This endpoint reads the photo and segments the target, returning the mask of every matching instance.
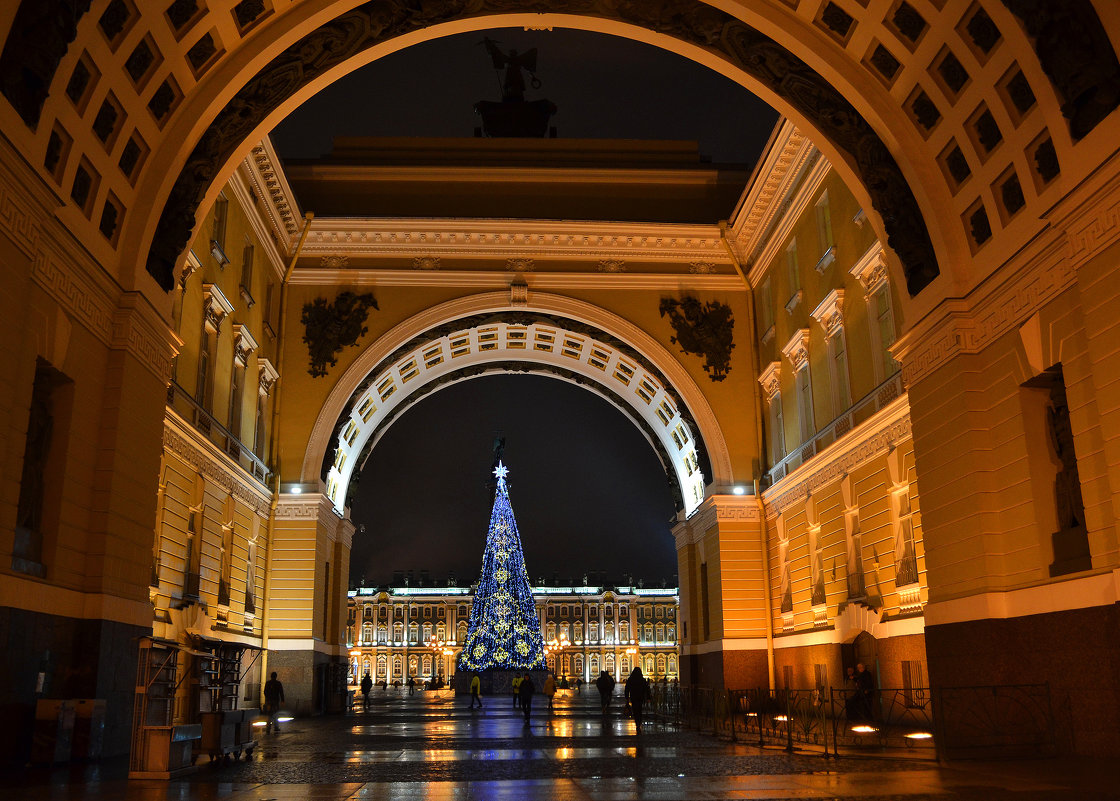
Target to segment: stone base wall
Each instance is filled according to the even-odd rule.
[[[932,686],[954,687],[976,684],[1049,684],[1059,751],[1092,756],[1120,756],[1120,605],[1056,612],[998,620],[987,620],[927,626],[926,637]]]
[[[346,688],[343,687],[337,698],[333,697],[328,679],[324,678],[332,665],[342,664],[345,671],[345,660],[341,657],[336,657],[316,651],[277,651],[269,650],[266,671],[262,676],[262,688],[272,672],[276,672],[278,680],[283,684],[285,697],[283,708],[296,716],[308,716],[344,710],[346,706]]]
[[[0,717],[5,722],[0,728],[0,764],[21,765],[30,761],[37,699],[103,699],[106,703],[105,729],[102,744],[102,757],[125,755],[129,752],[139,637],[151,633],[149,629],[109,621],[76,619],[10,608],[0,608],[0,642],[6,643],[0,658],[0,674],[6,678],[0,685]],[[40,672],[43,676],[42,689],[38,690]]]

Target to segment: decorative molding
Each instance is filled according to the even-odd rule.
[[[309,374],[313,377],[326,376],[328,366],[336,366],[337,355],[343,348],[357,345],[359,339],[367,333],[368,329],[365,324],[369,308],[379,309],[378,304],[371,293],[358,295],[347,290],[338,294],[330,304],[321,296],[303,305],[301,322],[304,326],[303,342],[309,347]]]
[[[888,282],[888,273],[882,244],[876,240],[868,249],[853,265],[849,270],[849,274],[859,281],[864,290],[865,298],[869,298]]]
[[[815,457],[763,492],[769,515],[776,515],[823,487],[851,473],[873,459],[881,456],[911,437],[911,423],[908,400],[905,394],[861,425],[839,439]]]
[[[213,284],[203,284],[202,288],[204,300],[204,318],[205,324],[213,328],[215,332],[219,331],[222,321],[235,310],[233,304],[224,296],[219,287]]]
[[[480,290],[504,290],[510,283],[510,273],[503,271],[432,270],[351,268],[347,270],[302,267],[295,270],[289,284],[294,285],[327,287],[341,285],[356,287],[374,286],[464,288]],[[518,274],[536,290],[557,290],[598,289],[675,291],[745,292],[744,282],[736,275],[694,275],[682,273],[614,273],[580,272],[538,272]]]
[[[535,267],[534,259],[528,258],[511,258],[506,260],[505,266],[506,272],[532,272]]]
[[[601,273],[619,273],[626,272],[625,262],[618,259],[604,259],[599,261],[597,270]]]
[[[780,382],[781,372],[781,362],[776,360],[770,363],[759,377],[758,380],[762,387],[766,399],[769,404],[773,399],[781,390]]]
[[[298,234],[300,217],[293,194],[282,170],[277,167],[277,158],[273,150],[271,140],[267,137],[257,145],[253,147],[246,161],[250,176],[250,182],[262,200],[278,242],[289,246],[292,238]]]
[[[180,459],[252,509],[258,516],[267,519],[270,510],[271,496],[266,488],[194,429],[172,409],[166,409],[163,439],[164,450]]]
[[[275,513],[275,520],[306,522],[313,521],[331,535],[332,541],[337,536],[339,525],[345,518],[335,510],[328,496],[318,493],[289,494],[284,492],[279,497]]]
[[[176,334],[169,330],[165,322],[151,306],[147,299],[137,292],[122,293],[113,320],[113,347],[126,350],[165,385],[170,382],[172,362],[183,343]]]
[[[327,255],[345,255],[355,258],[413,259],[437,259],[445,257],[463,260],[526,259],[604,261],[686,264],[694,261],[729,266],[732,262],[722,243],[717,225],[509,220],[354,219],[317,217],[301,253],[309,260]]]
[[[784,306],[788,314],[792,315],[794,310],[799,306],[803,297],[803,290],[797,289],[791,296]]]
[[[267,358],[258,355],[258,391],[262,394],[266,396],[270,395],[279,376],[277,369],[271,363]]]
[[[412,259],[413,268],[417,270],[436,270],[440,269],[441,259],[437,256],[419,256]]]
[[[515,280],[510,285],[510,303],[514,308],[518,308],[526,306],[528,302],[528,285],[522,280]]]
[[[349,256],[345,255],[323,255],[320,260],[320,266],[327,268],[346,268],[349,264]]]
[[[689,272],[692,274],[704,275],[716,273],[716,265],[710,262],[691,262],[689,266]]]
[[[233,325],[233,357],[235,362],[239,363],[243,366],[247,365],[249,356],[258,349],[258,344],[252,335],[247,326],[241,325]]]
[[[77,269],[72,269],[72,265],[63,266],[46,252],[39,251],[32,262],[32,278],[68,312],[81,322],[83,326],[106,345],[112,344],[114,338],[113,325],[115,310],[110,297],[88,279],[84,271]]]
[[[790,363],[795,373],[809,365],[809,355],[810,333],[808,328],[796,330],[787,343],[782,349],[782,353]]]
[[[825,332],[827,338],[833,337],[843,329],[844,322],[843,317],[843,308],[844,290],[837,288],[828,293],[810,314],[813,319],[817,321]]]
[[[801,217],[812,201],[816,192],[832,169],[831,165],[811,143],[807,142],[798,154],[796,161],[785,175],[778,189],[780,194],[771,200],[774,204],[767,227],[762,232],[762,237],[754,242],[752,248],[746,250],[752,285],[761,280],[765,271],[778,256]]]

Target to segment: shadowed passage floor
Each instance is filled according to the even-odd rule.
[[[542,799],[548,801],[628,801],[632,799],[887,799],[959,801],[1120,799],[1114,766],[1085,762],[1047,761],[937,765],[933,762],[866,757],[837,759],[727,743],[712,737],[647,720],[639,734],[615,697],[611,713],[602,715],[594,691],[558,697],[553,713],[538,695],[528,726],[510,696],[484,699],[484,709],[468,709],[468,700],[446,693],[391,690],[374,690],[370,708],[341,716],[292,720],[276,732],[263,735],[251,760],[208,763],[203,755],[196,771],[173,782],[126,780],[124,763],[50,771],[27,771],[4,777],[0,784],[8,797],[29,801],[74,799],[263,801],[302,798],[384,800]]]

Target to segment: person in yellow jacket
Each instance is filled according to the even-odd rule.
[[[520,697],[519,693],[520,685],[522,680],[520,676],[515,676],[511,682],[513,697],[513,708],[517,709],[520,704]]]
[[[470,708],[474,708],[476,700],[480,709],[482,706],[480,695],[480,688],[481,684],[479,675],[475,673],[472,678],[470,684],[471,704]]]
[[[555,678],[553,674],[549,674],[545,679],[542,690],[548,699],[548,708],[550,712],[553,711],[553,700],[557,687]]]

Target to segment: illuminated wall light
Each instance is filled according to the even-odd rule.
[[[928,740],[933,738],[932,733],[926,732],[915,732],[904,735],[906,739],[915,740]]]
[[[732,493],[735,495],[746,495],[746,487],[742,485],[735,485],[732,489]]]
[[[851,730],[852,731],[859,734],[863,734],[876,733],[878,730],[874,727],[866,725],[858,725],[852,727]]]
[[[293,485],[290,489],[290,494],[302,494],[302,488],[298,485]]]

